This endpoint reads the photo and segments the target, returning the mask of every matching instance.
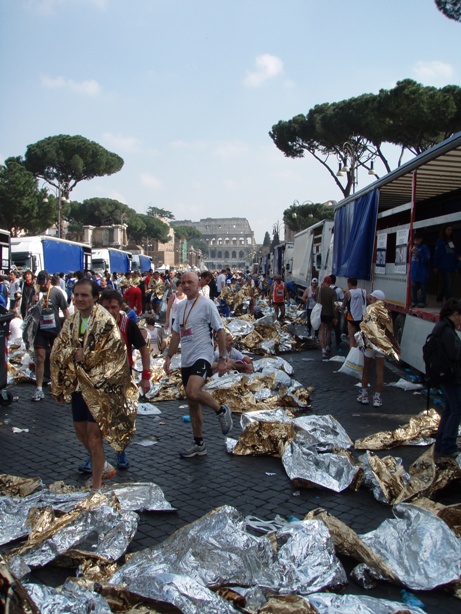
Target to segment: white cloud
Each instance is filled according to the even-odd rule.
[[[103,143],[108,147],[117,152],[132,153],[138,153],[141,149],[139,140],[134,137],[120,135],[107,132],[102,135]]]
[[[191,150],[202,149],[207,148],[207,143],[204,141],[199,141],[201,140],[189,142],[181,140],[176,140],[171,143],[171,147],[175,149]]]
[[[279,57],[269,54],[263,54],[256,57],[255,63],[256,65],[256,69],[252,71],[248,71],[244,80],[244,84],[249,87],[258,87],[264,83],[268,79],[273,78],[283,73],[283,62]]]
[[[45,75],[41,75],[41,83],[43,87],[56,90],[60,89],[63,90],[68,90],[72,92],[89,96],[96,96],[101,93],[102,89],[98,82],[95,80],[88,80],[77,82],[71,79],[66,79],[60,76],[56,77],[52,77]]]
[[[152,189],[159,190],[163,189],[163,183],[156,177],[150,173],[146,172],[140,174],[140,179],[142,184],[147,187]]]
[[[439,61],[420,61],[413,67],[413,71],[418,80],[428,85],[441,85],[452,79],[454,75],[454,70],[453,66],[447,63]]]
[[[227,160],[239,158],[248,153],[249,149],[248,145],[245,142],[235,139],[234,140],[219,142],[213,151],[214,155],[224,160]]]

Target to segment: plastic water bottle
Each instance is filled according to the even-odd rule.
[[[403,603],[423,609],[425,609],[425,607],[424,603],[419,600],[415,595],[409,592],[402,588],[401,593],[401,598]]]
[[[191,419],[189,415],[184,415],[181,417],[181,421],[184,423],[190,423],[191,421]]]

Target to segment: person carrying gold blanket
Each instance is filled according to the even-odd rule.
[[[115,476],[115,469],[104,460],[103,436],[117,453],[126,448],[134,434],[137,409],[138,390],[130,375],[125,344],[114,318],[98,302],[99,288],[95,282],[84,278],[74,285],[74,303],[76,311],[66,322],[53,347],[50,359],[51,365],[52,395],[60,402],[72,402],[72,413],[77,437],[83,444],[90,454],[92,463],[92,488],[98,491],[103,480]]]

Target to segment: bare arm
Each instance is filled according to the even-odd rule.
[[[180,337],[177,332],[173,330],[167,356],[164,363],[164,370],[168,376],[170,372],[170,363],[171,359],[174,355],[179,347]]]

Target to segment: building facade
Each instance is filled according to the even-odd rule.
[[[254,234],[246,218],[232,217],[228,218],[204,218],[197,222],[193,222],[189,220],[177,220],[170,222],[172,226],[192,226],[201,233],[203,242],[207,244],[207,251],[202,254],[203,264],[210,270],[217,270],[227,267],[234,269],[244,270],[250,267],[254,260],[257,247],[255,243]]]

